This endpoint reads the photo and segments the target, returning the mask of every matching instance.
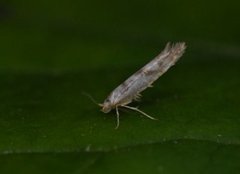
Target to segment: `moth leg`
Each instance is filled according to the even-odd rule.
[[[134,98],[135,101],[140,101],[141,95],[140,93],[139,93],[135,95]]]
[[[119,125],[119,121],[120,123],[119,118],[119,114],[118,107],[116,107],[116,112],[117,120],[117,124],[115,128],[116,129],[118,129]]]
[[[144,112],[138,109],[138,108],[127,106],[126,105],[124,106],[125,105],[121,106],[135,111],[136,111],[149,118],[153,120],[158,120],[156,118],[152,117]]]

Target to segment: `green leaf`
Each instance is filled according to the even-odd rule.
[[[8,2],[4,9],[0,31],[1,38],[0,42],[1,50],[0,77],[1,81],[0,90],[0,174],[6,174],[19,173],[30,174],[34,173],[38,174],[113,173],[155,173],[178,174],[207,173],[238,174],[240,170],[240,109],[239,105],[240,91],[239,69],[240,65],[239,52],[239,22],[237,13],[239,5],[226,5],[217,1],[196,3],[175,1],[163,2],[153,1],[133,2],[115,2],[109,1],[98,3],[80,2],[46,1],[26,1],[24,6],[17,1]],[[158,54],[167,41],[186,41],[188,47],[185,54],[180,61],[154,84],[154,88],[150,88],[143,92],[142,101],[130,104],[138,107],[150,115],[156,117],[158,121],[149,120],[135,112],[123,109],[120,112],[120,128],[115,131],[116,115],[114,111],[108,114],[100,113],[100,108],[82,93],[87,92],[99,102],[103,101],[111,91],[132,74]],[[201,13],[204,8],[206,13]]]

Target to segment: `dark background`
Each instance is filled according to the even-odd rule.
[[[105,1],[72,1],[56,1],[52,0],[32,1],[15,1],[4,1],[0,3],[1,37],[1,69],[5,70],[29,70],[34,71],[57,70],[75,70],[116,66],[120,63],[124,64],[128,61],[133,64],[138,61],[147,57],[151,58],[158,53],[165,43],[171,41],[186,41],[189,47],[188,52],[198,51],[198,54],[208,54],[217,52],[221,55],[227,54],[231,54],[231,56],[238,57],[238,50],[240,22],[239,17],[239,5],[238,1],[218,1],[214,0],[210,1],[183,1],[177,0],[167,1]]]

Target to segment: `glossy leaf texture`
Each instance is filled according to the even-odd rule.
[[[98,173],[151,173],[178,174],[203,173],[236,174],[240,172],[240,109],[239,105],[240,91],[240,60],[238,6],[233,4],[214,1],[209,2],[173,1],[169,2],[149,1],[114,2],[110,1],[50,1],[26,1],[22,2],[14,0],[0,3],[0,47],[0,84],[0,174],[20,173],[53,174]],[[149,120],[135,112],[124,109],[120,110],[120,127],[115,131],[116,115],[114,111],[108,114],[100,113],[100,108],[82,93],[88,93],[100,103],[104,100],[111,91],[160,52],[168,41],[185,41],[188,46],[186,52],[179,62],[158,80],[153,87],[143,92],[141,101],[132,103],[131,106],[138,106],[142,110],[158,119],[158,121]],[[236,4],[240,3],[232,0]]]

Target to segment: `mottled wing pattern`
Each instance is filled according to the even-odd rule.
[[[139,99],[140,95],[140,93],[148,87],[150,87],[153,82],[155,81],[163,74],[172,66],[176,63],[177,60],[181,57],[184,52],[186,47],[185,43],[177,43],[172,45],[168,43],[163,51],[155,58],[138,71],[131,76],[111,93],[109,97],[116,105],[126,105],[132,101],[134,99]]]

